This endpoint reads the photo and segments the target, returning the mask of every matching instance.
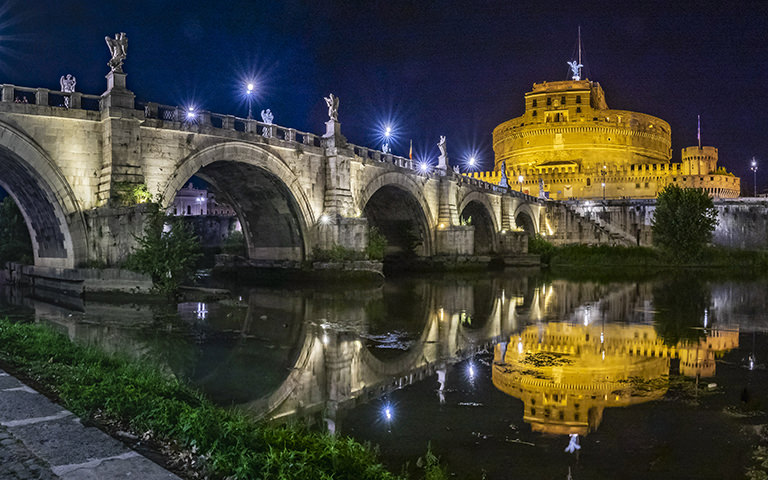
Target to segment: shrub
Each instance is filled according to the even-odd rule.
[[[383,261],[386,251],[387,245],[387,238],[375,227],[370,227],[368,234],[368,244],[366,248],[366,254],[369,259]]]
[[[187,225],[180,218],[170,217],[169,229],[165,228],[167,218],[158,204],[152,204],[147,219],[143,236],[136,239],[139,246],[127,259],[124,266],[129,269],[150,275],[153,282],[153,287],[157,292],[169,295],[175,294],[181,284],[193,278],[196,262],[200,255],[200,248],[198,239]]]

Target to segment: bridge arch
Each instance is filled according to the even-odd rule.
[[[532,237],[539,233],[538,224],[538,216],[528,204],[524,203],[518,206],[514,213],[514,221],[516,226],[523,229],[529,237]]]
[[[358,208],[368,220],[370,226],[378,228],[387,239],[390,244],[390,250],[404,250],[401,244],[408,241],[399,230],[404,225],[410,223],[422,242],[416,249],[417,256],[431,256],[434,251],[433,233],[436,220],[423,191],[423,186],[410,176],[400,172],[387,172],[373,178],[365,187],[360,195]]]
[[[0,122],[0,169],[3,173],[0,177],[0,187],[7,191],[21,210],[31,237],[35,265],[65,268],[74,268],[88,259],[88,244],[86,238],[86,222],[79,204],[71,187],[58,167],[42,148],[20,131],[4,122]]]
[[[309,226],[315,223],[316,219],[299,179],[285,162],[276,154],[263,147],[243,142],[227,142],[210,146],[192,154],[183,160],[161,190],[163,197],[164,207],[169,208],[176,194],[192,175],[196,175],[210,183],[215,191],[221,194],[237,213],[242,225],[250,258],[303,261],[310,250]]]
[[[486,194],[474,190],[464,197],[458,207],[459,217],[465,221],[471,219],[471,225],[474,226],[474,253],[477,255],[485,255],[496,251],[497,241],[497,233],[500,229],[498,220],[494,212],[494,210]]]

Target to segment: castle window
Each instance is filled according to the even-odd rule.
[[[636,183],[635,186],[636,189],[639,189],[640,187],[640,183]]]
[[[562,96],[561,99],[561,104],[564,105],[566,104],[566,96]]]
[[[532,102],[532,107],[537,107],[537,99],[533,99]]]
[[[591,180],[592,179],[588,178],[586,180],[586,186],[590,186],[591,184]]]
[[[536,117],[534,116],[537,116],[537,111],[535,110],[533,110],[532,115],[532,116]]]
[[[577,104],[581,104],[582,103],[580,94],[579,96],[576,96],[576,102]]]
[[[189,204],[187,207],[187,211],[186,213],[187,215],[191,215],[191,207]]]
[[[551,97],[547,97],[547,99],[546,104],[549,105],[547,106],[552,105],[552,101]]]
[[[577,107],[576,110],[577,113],[581,113],[581,108],[579,107]]]
[[[710,177],[710,181],[711,179],[713,182],[714,178],[715,177]]]

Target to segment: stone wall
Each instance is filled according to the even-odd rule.
[[[737,201],[722,201],[715,204],[718,210],[718,225],[713,236],[713,243],[720,245],[734,248],[747,249],[768,249],[768,199],[741,199]]]

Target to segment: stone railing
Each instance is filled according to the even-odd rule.
[[[265,138],[274,138],[288,142],[319,147],[322,146],[322,138],[314,134],[274,124],[269,124],[252,119],[243,118],[232,115],[220,114],[203,110],[186,110],[180,107],[159,104],[153,102],[137,103],[137,109],[144,110],[145,118],[177,123],[179,126],[183,124],[205,126],[227,130],[231,130],[260,135]]]
[[[2,86],[1,102],[31,104],[72,109],[79,109],[95,111],[100,111],[100,106],[101,96],[84,94],[80,92],[65,92],[41,88],[21,87],[4,83]]]
[[[172,123],[175,128],[180,128],[184,125],[196,125],[237,131],[259,135],[265,138],[275,138],[283,141],[323,148],[324,144],[322,136],[274,124],[268,124],[255,120],[201,110],[190,110],[179,107],[150,102],[135,102],[135,108],[144,112],[145,119],[152,119]],[[102,96],[85,94],[78,92],[64,92],[41,88],[21,87],[8,84],[2,84],[1,102],[30,104],[94,111],[100,111]],[[365,162],[388,163],[400,168],[410,170],[421,176],[453,176],[459,184],[468,185],[484,190],[523,198],[529,201],[537,201],[537,198],[488,182],[456,173],[449,169],[444,171],[439,170],[432,166],[425,171],[420,170],[420,163],[408,158],[349,143],[348,147]]]

